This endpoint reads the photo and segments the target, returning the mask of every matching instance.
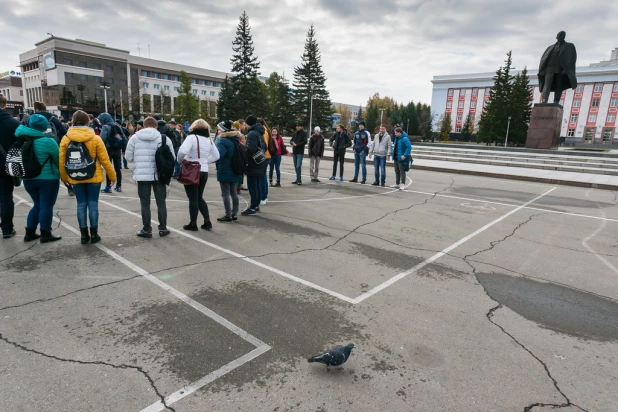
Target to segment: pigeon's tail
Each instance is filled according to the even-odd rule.
[[[316,362],[315,358],[313,357],[311,357],[307,359],[308,363],[311,363]]]

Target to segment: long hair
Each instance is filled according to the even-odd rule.
[[[259,118],[258,117],[257,122],[263,126],[264,126],[266,132],[267,132],[269,139],[269,141],[272,137],[271,131],[268,125],[264,119],[263,118]]]

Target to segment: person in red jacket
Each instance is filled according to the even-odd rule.
[[[277,148],[277,153],[272,159],[270,165],[269,174],[269,178],[270,186],[275,187],[281,187],[280,180],[281,180],[280,169],[281,160],[283,155],[291,156],[290,152],[287,149],[283,140],[283,136],[279,134],[277,127],[271,129],[272,138]],[[276,169],[276,184],[273,185],[273,173]]]

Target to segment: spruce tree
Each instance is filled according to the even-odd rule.
[[[473,123],[472,125],[473,118],[471,114],[468,114],[464,123],[461,134],[462,136],[462,141],[469,142],[473,133]]]
[[[508,116],[512,115],[511,101],[513,86],[513,76],[511,75],[512,57],[511,51],[509,51],[504,65],[497,70],[494,79],[494,84],[490,90],[489,100],[480,120],[479,125],[478,140],[488,144],[496,140],[500,141],[505,139],[508,120]]]
[[[352,131],[354,132],[358,131],[358,124],[362,121],[364,121],[364,114],[362,108],[363,107],[359,105],[359,109],[356,117],[353,122],[352,127]]]
[[[440,130],[439,135],[440,139],[442,142],[446,142],[450,140],[450,134],[452,131],[452,121],[451,114],[449,113],[445,113],[442,118],[442,119],[440,123]]]
[[[315,36],[315,30],[313,24],[308,31],[301,66],[294,68],[294,108],[295,114],[305,125],[309,125],[309,115],[312,111],[312,125],[324,128],[330,127],[332,122],[331,118],[332,114],[332,104],[325,84],[326,79],[321,66],[321,56]],[[311,98],[313,95],[313,108],[311,111]]]
[[[512,93],[510,100],[510,108],[511,118],[508,141],[520,145],[525,145],[532,108],[532,89],[530,85],[527,68],[524,68],[520,73],[516,75],[513,82]]]
[[[271,127],[278,127],[281,132],[292,130],[295,121],[292,106],[290,90],[288,82],[284,75],[280,75],[276,73],[272,73],[266,82],[267,112],[264,116]]]
[[[183,122],[187,121],[192,122],[197,119],[199,115],[198,104],[198,97],[192,93],[192,89],[191,80],[185,71],[181,71],[180,78],[180,85],[174,109],[174,116],[177,122]]]
[[[229,120],[231,119],[236,120],[229,114],[232,110],[233,101],[232,97],[233,97],[228,76],[226,76],[221,89],[219,93],[219,97],[216,108],[216,116],[219,121]]]

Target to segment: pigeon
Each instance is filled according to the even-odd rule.
[[[311,363],[315,362],[322,363],[328,366],[338,367],[342,365],[347,361],[351,354],[352,349],[356,347],[354,343],[350,343],[343,347],[338,347],[331,350],[323,354],[308,358],[308,362]]]

